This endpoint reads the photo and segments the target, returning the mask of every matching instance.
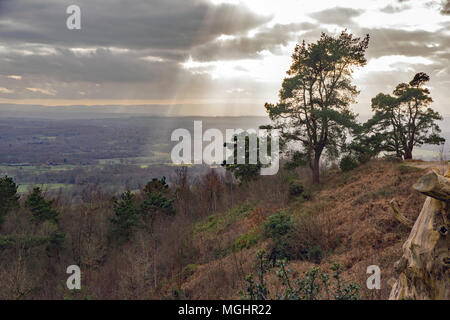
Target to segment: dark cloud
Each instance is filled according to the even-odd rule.
[[[368,53],[369,57],[379,57],[387,55],[421,56],[426,57],[430,57],[437,52],[442,50],[450,44],[450,39],[441,30],[436,32],[431,32],[420,30],[410,31],[398,29],[378,28],[380,29],[369,29],[363,28],[361,29],[356,29],[358,34],[370,34],[371,38]]]
[[[361,10],[358,10],[350,8],[335,7],[318,12],[310,14],[311,17],[315,19],[319,22],[325,24],[333,24],[340,25],[344,26],[352,23],[352,19],[360,15],[365,11]]]
[[[222,34],[238,34],[254,28],[268,22],[271,18],[257,15],[245,7],[228,4],[214,5],[206,1],[194,0],[153,0],[149,1],[117,0],[78,1],[26,0],[18,1],[6,0],[1,6],[0,21],[0,39],[19,42],[29,42],[59,45],[82,46],[113,46],[131,48],[188,49],[194,46],[208,42]],[[81,7],[82,23],[82,29],[74,31],[66,29],[66,7],[71,4],[77,4]]]
[[[43,91],[30,91],[25,87],[37,87],[48,91],[52,88],[56,98],[82,98],[79,92],[86,93],[86,98],[118,98],[126,96],[136,98],[167,98],[184,90],[192,94],[200,92],[212,80],[207,74],[194,74],[181,67],[180,62],[185,61],[194,48],[211,42],[222,34],[241,36],[250,30],[266,24],[272,17],[258,15],[242,5],[223,4],[215,5],[206,0],[98,0],[94,1],[86,0],[65,1],[57,0],[0,0],[0,76],[0,86],[10,88],[22,98],[44,97]],[[81,30],[67,30],[66,25],[66,8],[73,3],[81,7]],[[8,74],[19,74],[23,76],[23,80],[13,84],[6,79]],[[71,48],[90,49],[81,54],[74,52]],[[102,86],[96,87],[97,82]]]
[[[159,80],[161,74],[172,74],[176,73],[178,66],[176,62],[169,61],[163,62],[145,60],[135,52],[114,53],[109,49],[100,48],[88,53],[80,54],[76,54],[69,49],[61,48],[56,48],[54,53],[44,54],[16,54],[18,53],[0,55],[0,62],[2,66],[0,73],[5,75],[14,74],[23,74],[35,76],[45,76],[66,82],[80,81],[91,82],[138,82],[155,80]]]
[[[192,51],[192,56],[196,59],[202,61],[222,60],[229,59],[258,58],[258,52],[265,50],[270,51],[275,54],[278,53],[281,46],[286,45],[291,41],[296,40],[300,37],[297,33],[314,29],[319,26],[311,23],[293,23],[291,24],[277,24],[270,28],[266,27],[261,30],[253,36],[244,35],[228,40],[212,42],[196,48]]]
[[[58,48],[55,53],[44,55],[14,55],[0,57],[0,63],[3,67],[0,72],[0,87],[6,87],[20,94],[21,98],[44,97],[43,93],[24,90],[28,87],[48,89],[49,87],[56,92],[53,98],[68,99],[74,98],[107,99],[166,99],[176,93],[179,88],[187,83],[194,87],[189,90],[198,93],[210,79],[207,75],[194,75],[183,69],[175,61],[151,61],[143,59],[133,52],[115,53],[107,49],[98,49],[88,54],[77,55],[66,49]],[[12,74],[25,75],[21,81],[13,81],[6,76]],[[85,92],[86,96],[82,96],[80,92]]]

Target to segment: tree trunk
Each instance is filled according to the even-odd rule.
[[[432,172],[422,177],[414,186],[414,189],[428,196],[421,212],[415,223],[407,240],[403,246],[403,254],[400,260],[395,263],[395,270],[398,274],[398,278],[392,288],[390,299],[419,299],[423,300],[434,299],[450,299],[450,239],[448,235],[449,225],[449,212],[448,203],[450,203],[450,178],[449,171],[444,177],[436,172]]]
[[[413,150],[411,150],[413,149],[408,147],[405,151],[404,159],[407,160],[409,160],[413,158],[412,153]]]
[[[432,171],[421,178],[413,187],[416,190],[428,196],[444,202],[450,201],[450,180],[444,176],[440,175],[437,171]]]
[[[320,182],[320,156],[315,156],[313,162],[311,166],[313,184],[319,184]]]

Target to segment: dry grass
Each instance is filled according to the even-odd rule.
[[[344,266],[343,280],[358,282],[362,287],[362,297],[366,299],[387,299],[390,291],[388,281],[393,275],[393,264],[401,256],[401,246],[409,234],[409,230],[397,222],[390,211],[389,202],[393,197],[397,199],[405,216],[414,220],[420,212],[425,197],[412,190],[411,186],[424,173],[422,169],[405,170],[402,164],[380,161],[374,161],[346,174],[335,171],[329,172],[324,182],[311,201],[293,205],[290,209],[294,218],[298,219],[292,240],[301,247],[308,243],[317,243],[324,249],[325,255],[319,266],[324,270],[328,270],[332,262],[338,262]],[[203,264],[182,287],[192,293],[189,298],[200,299],[223,298],[238,298],[237,291],[244,288],[244,275],[251,271],[256,249],[256,247]],[[369,265],[378,265],[382,272],[382,290],[374,291],[364,289],[367,277],[366,270]],[[312,263],[305,261],[293,261],[290,266],[294,273],[300,274],[309,269]],[[236,224],[236,230],[240,233],[249,228],[248,223],[249,217]],[[276,279],[270,279],[269,287],[274,293],[278,288]],[[234,233],[232,226],[227,233]],[[263,248],[267,243],[260,244]]]

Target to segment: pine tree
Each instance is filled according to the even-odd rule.
[[[407,159],[412,159],[414,147],[426,144],[433,144],[438,145],[444,143],[446,140],[439,135],[441,131],[436,121],[442,120],[442,116],[437,112],[433,110],[430,106],[433,101],[430,95],[430,90],[424,86],[430,79],[426,73],[421,72],[416,74],[412,80],[408,83],[400,83],[393,91],[393,95],[380,93],[376,97],[372,99],[372,109],[375,113],[374,117],[365,125],[372,132],[382,138],[384,151],[395,152],[397,157]]]
[[[110,231],[110,236],[115,236],[121,241],[129,241],[134,233],[135,229],[139,224],[139,211],[135,203],[135,197],[129,190],[121,194],[120,199],[115,199],[113,204],[114,212],[115,216],[109,219],[112,224]]]
[[[25,207],[30,209],[32,215],[34,220],[38,222],[50,221],[58,224],[59,220],[59,211],[52,209],[53,204],[55,200],[46,200],[42,194],[40,187],[35,187],[32,192],[27,198],[25,202]]]
[[[351,34],[344,31],[336,38],[323,33],[317,42],[308,45],[304,42],[296,46],[293,56],[293,62],[288,72],[289,77],[284,79],[279,95],[280,101],[276,104],[264,104],[270,117],[275,123],[275,127],[281,130],[285,146],[289,142],[299,142],[303,147],[307,162],[311,168],[314,183],[320,183],[320,160],[325,150],[332,157],[337,157],[343,145],[345,145],[348,130],[356,125],[356,116],[349,107],[359,92],[351,82],[353,69],[366,65],[365,51],[368,47],[369,39],[369,34],[364,39],[356,38]]]

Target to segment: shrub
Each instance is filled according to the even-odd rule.
[[[360,298],[359,294],[360,286],[355,283],[346,283],[342,280],[340,276],[342,272],[342,267],[340,264],[334,263],[331,269],[333,272],[333,277],[336,281],[334,297],[337,300],[359,300]]]
[[[234,241],[231,247],[232,251],[235,252],[240,251],[244,249],[248,249],[257,244],[260,238],[260,233],[259,233],[255,231],[251,231],[251,232],[244,234]]]
[[[330,281],[330,275],[321,271],[319,267],[312,267],[309,271],[305,272],[303,277],[295,278],[291,276],[292,271],[289,269],[289,265],[286,260],[279,260],[274,263],[270,263],[264,251],[257,252],[257,259],[255,265],[256,272],[258,276],[256,282],[253,275],[249,274],[246,278],[247,284],[246,292],[240,291],[239,293],[242,299],[249,300],[317,300],[324,299],[329,300],[333,298],[336,300],[356,300],[360,299],[359,291],[361,287],[355,283],[346,283],[341,278],[342,269],[339,264],[335,264],[330,268],[333,272],[332,276],[333,282]],[[266,284],[266,276],[273,267],[278,267],[275,273],[281,286],[281,290],[277,290],[276,296],[271,296]]]
[[[240,220],[249,216],[254,207],[249,204],[244,204],[228,211],[223,214],[214,214],[207,217],[207,221],[203,223],[203,221],[196,225],[195,230],[196,233],[205,232],[216,234],[218,234],[223,231],[227,228],[232,224]]]
[[[270,259],[273,260],[292,257],[291,252],[291,248],[288,240],[291,234],[293,226],[293,221],[289,214],[285,212],[281,211],[269,217],[263,226],[263,233],[264,237],[273,239],[273,247],[271,248]]]
[[[340,162],[340,168],[343,172],[347,172],[357,168],[359,165],[358,161],[352,156],[351,155],[347,155],[343,157]]]
[[[184,280],[185,280],[194,274],[197,269],[198,266],[195,264],[189,264],[185,266],[182,271],[182,276]]]
[[[330,209],[331,202],[327,203],[323,202],[315,205],[302,206],[294,210],[293,215],[295,218],[291,234],[288,240],[291,248],[291,254],[297,259],[304,260],[308,260],[315,263],[319,263],[323,259],[325,255],[333,251],[340,243],[340,234],[336,229],[337,223],[333,213]]]
[[[303,186],[299,183],[294,182],[290,184],[289,189],[289,194],[292,196],[297,196],[301,195],[304,191],[305,190]]]
[[[305,189],[302,193],[300,197],[300,199],[304,201],[307,200],[312,200],[313,196],[313,194],[312,190],[308,189]]]
[[[317,212],[305,212],[296,220],[292,229],[291,236],[288,240],[292,256],[301,260],[307,260],[312,262],[319,263],[323,256],[323,250],[321,244],[325,236],[322,227],[317,218]]]
[[[264,227],[264,233],[263,233],[266,238],[278,239],[286,235],[291,231],[293,224],[292,219],[288,213],[283,211],[281,211],[271,216],[270,216],[264,224],[263,229]]]
[[[323,251],[320,245],[314,245],[308,249],[306,256],[308,261],[310,261],[316,263],[320,263],[322,259],[323,255]]]

